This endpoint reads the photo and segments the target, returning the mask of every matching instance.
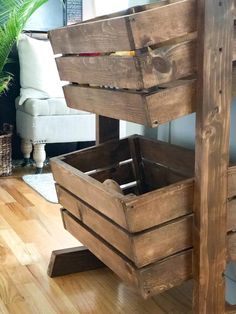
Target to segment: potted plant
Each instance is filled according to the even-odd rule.
[[[0,0],[0,95],[8,90],[9,85],[12,79],[13,75],[5,70],[6,64],[10,62],[9,55],[12,49],[24,27],[27,21],[34,12],[42,5],[49,0]],[[7,125],[5,125],[0,133],[0,176],[6,175],[10,175],[12,170],[11,155],[11,135],[12,129]]]

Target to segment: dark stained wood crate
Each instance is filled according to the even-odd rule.
[[[236,261],[236,166],[228,167],[230,108],[231,96],[236,96],[235,71],[236,51],[235,0],[164,0],[155,5],[141,6],[50,32],[50,37],[55,54],[62,54],[56,60],[61,79],[69,81],[64,91],[68,106],[102,115],[106,125],[115,121],[104,117],[136,122],[153,127],[196,111],[196,153],[176,146],[136,136],[118,141],[112,141],[100,146],[54,159],[52,163],[59,199],[64,208],[62,214],[65,228],[81,241],[101,260],[124,280],[140,291],[145,298],[170,288],[194,276],[195,285],[193,302],[195,313],[225,313],[225,296],[223,275],[227,259]],[[102,182],[109,179],[117,182],[109,185]],[[103,142],[107,136],[101,136]]]
[[[167,288],[191,277],[191,252],[192,247],[193,199],[194,180],[192,179],[194,166],[194,152],[177,146],[158,141],[150,140],[140,136],[134,136],[118,141],[110,141],[94,147],[52,159],[51,163],[54,176],[57,186],[57,191],[60,204],[67,210],[62,213],[66,229],[74,235],[98,257],[124,280],[130,282],[140,290],[144,297],[160,292],[163,287]],[[175,273],[176,278],[170,279],[169,275],[162,287],[156,282],[153,288],[146,290],[143,286],[146,279],[139,274],[147,274],[158,271],[168,261],[168,267],[173,267],[182,260],[188,259],[188,263],[181,266],[179,276]],[[236,167],[231,167],[228,174],[229,184],[228,231],[233,233],[236,228],[236,203],[233,197],[236,195],[236,189],[234,183],[236,179]],[[123,189],[124,194],[115,191],[102,183],[107,179],[115,180]],[[130,266],[122,268],[118,262],[110,261],[102,247],[104,246],[124,264]],[[88,234],[97,241],[100,245],[91,246],[84,233]],[[234,244],[229,244],[231,249]],[[132,269],[132,273],[127,269]]]
[[[196,111],[196,80],[192,78],[196,77],[196,15],[196,0],[168,1],[164,0],[156,4],[135,7],[122,12],[97,18],[92,20],[51,31],[49,35],[55,54],[63,54],[56,59],[61,80],[68,81],[69,85],[64,86],[64,94],[69,107],[83,110],[113,118],[139,123],[150,127],[154,127]],[[236,52],[233,52],[233,60],[236,60]]]

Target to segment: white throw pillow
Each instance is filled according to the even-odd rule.
[[[62,84],[59,77],[53,52],[49,41],[41,40],[34,39],[24,34],[22,34],[19,39],[18,44],[18,49],[20,65],[20,82],[22,90],[35,90],[36,98],[55,97],[64,97],[63,95]]]

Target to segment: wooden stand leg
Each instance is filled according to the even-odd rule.
[[[99,268],[104,267],[104,264],[91,253],[86,247],[82,246],[83,247],[77,247],[73,248],[53,251],[51,257],[50,262],[48,268],[48,274],[51,278],[70,274]]]
[[[221,314],[225,312],[225,288],[223,275],[226,264],[226,237],[227,229],[226,225],[227,205],[227,174],[229,151],[229,138],[232,72],[232,54],[233,20],[232,12],[233,4],[232,0],[198,0],[198,78],[197,97],[196,144],[196,151],[194,217],[194,261],[193,265],[194,283],[194,313],[205,314]]]
[[[103,267],[104,265],[101,261],[92,254],[87,248],[83,247],[78,247],[76,248],[53,251],[51,257],[50,262],[48,268],[48,276],[53,277],[60,276],[94,269]],[[96,124],[97,123],[96,129],[97,131],[96,137],[97,139],[97,144],[113,139],[119,139],[119,121],[117,120],[99,116],[97,116]]]

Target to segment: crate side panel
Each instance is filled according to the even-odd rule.
[[[127,22],[126,17],[119,17],[112,19],[106,19],[104,20],[78,24],[50,31],[49,36],[52,46],[53,50],[55,54],[69,54],[88,53],[103,52],[124,51],[128,51],[134,49],[130,42],[129,33],[127,27]]]
[[[127,215],[127,223],[131,232],[138,232],[155,226],[188,214],[192,213],[193,201],[193,179],[189,179],[160,189],[155,191],[150,192],[132,199],[133,198],[126,197]]]
[[[194,79],[190,81],[182,81],[182,83],[177,86],[165,89],[161,92],[152,94],[146,98],[147,102],[147,109],[149,113],[152,126],[156,126],[159,124],[163,124],[173,120],[195,112],[195,107],[196,83]]]
[[[60,160],[54,159],[51,163],[52,171],[56,182],[67,190],[105,215],[118,224],[127,229],[127,226],[122,203],[122,199],[124,196],[118,193],[108,190],[104,185],[74,168],[66,164]]]
[[[140,89],[144,88],[140,71],[139,71],[137,58],[129,56],[107,56],[87,57],[72,56],[68,57],[61,57],[56,59],[57,65],[59,72],[61,80],[83,84],[92,84],[100,86],[106,85],[121,88],[136,89]]]
[[[123,230],[119,227],[103,216],[99,214],[92,208],[58,185],[58,193],[60,204],[67,210],[84,224],[110,244],[126,256],[131,260],[133,260],[133,257],[131,243],[131,238],[128,233]],[[76,203],[77,211],[76,213],[73,209],[74,202]]]
[[[111,246],[106,243],[98,236],[90,230],[87,227],[77,220],[73,219],[71,215],[69,215],[67,211],[63,211],[63,217],[66,229],[67,230],[80,241],[97,257],[106,265],[112,270],[124,281],[136,287],[138,286],[137,278],[135,269],[130,262],[121,255],[118,254]]]
[[[139,277],[141,294],[146,298],[150,297],[156,294],[161,293],[174,287],[179,285],[183,282],[192,278],[192,250],[190,250],[185,252],[175,255],[161,262],[154,264],[152,264],[139,270]]]
[[[147,231],[134,237],[133,242],[134,240],[135,258],[136,264],[138,268],[145,266],[154,262],[162,259],[192,247],[193,244],[192,239],[192,230],[193,216],[191,215],[174,221],[169,222],[169,223],[158,228]]]
[[[81,87],[73,85],[69,85],[64,87],[64,91],[67,104],[70,108],[79,109],[87,111],[105,116],[112,118],[134,122],[141,124],[148,124],[147,120],[145,106],[145,101],[141,93],[134,93],[98,88],[91,88]]]
[[[184,174],[191,177],[194,173],[194,160],[195,158],[194,151],[178,146],[159,141],[155,141],[151,139],[146,139],[142,137],[139,138],[140,144],[140,150],[143,158],[148,160],[176,170],[180,173]]]
[[[194,0],[185,0],[158,8],[150,10],[146,12],[139,13],[134,16],[130,20],[132,32],[136,49],[153,45],[173,39],[177,37],[185,36],[192,32],[196,31],[196,16],[197,18],[196,1]]]
[[[183,42],[177,44],[164,46],[153,50],[150,49],[148,54],[139,57],[142,74],[143,76],[144,88],[150,88],[150,87],[173,81],[194,74],[196,71],[195,53],[196,47],[196,41],[195,40],[191,41]]]

